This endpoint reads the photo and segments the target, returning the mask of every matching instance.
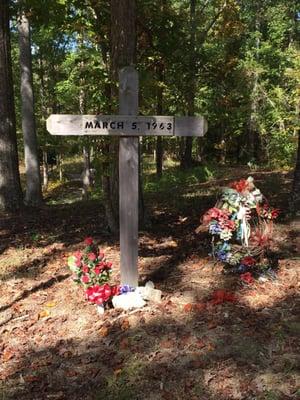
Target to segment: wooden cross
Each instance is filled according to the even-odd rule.
[[[47,120],[47,129],[51,135],[110,135],[120,136],[119,157],[119,205],[120,227],[120,243],[121,283],[136,287],[138,283],[138,270],[137,266],[138,260],[138,136],[203,136],[207,130],[207,121],[202,117],[145,116],[138,116],[138,74],[134,67],[124,67],[119,74],[119,115],[104,116],[100,115],[51,115]]]

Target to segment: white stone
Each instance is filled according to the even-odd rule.
[[[140,308],[144,307],[146,303],[138,292],[128,292],[130,293],[126,293],[116,296],[115,295],[112,299],[112,303],[115,308],[120,308],[126,310],[130,309],[131,308]]]
[[[105,311],[105,309],[103,305],[97,305],[97,310],[100,315],[103,315]]]
[[[135,292],[140,294],[143,299],[146,300],[156,302],[160,302],[161,300],[162,293],[161,291],[157,289],[153,289],[153,288],[149,286],[144,286],[146,287],[137,287]]]

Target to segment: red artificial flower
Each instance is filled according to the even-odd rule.
[[[88,237],[84,239],[84,243],[88,246],[91,246],[93,243],[93,238],[92,237]]]
[[[85,284],[90,282],[90,280],[89,276],[85,275],[83,275],[81,279],[82,282],[85,283]]]
[[[264,248],[269,246],[272,240],[273,228],[273,224],[271,220],[269,223],[256,229],[252,234],[250,238],[252,244],[258,247]]]
[[[251,256],[247,256],[242,259],[241,259],[240,263],[243,265],[248,266],[250,267],[255,265],[256,264],[256,260],[252,257]]]
[[[278,216],[280,212],[280,210],[278,209],[274,209],[272,210],[271,211],[271,217],[272,219],[276,219]]]
[[[120,286],[118,285],[114,286],[112,286],[111,289],[112,296],[115,296],[120,294]]]
[[[230,187],[241,193],[246,192],[244,191],[249,190],[249,182],[247,180],[243,179],[239,181],[233,181],[235,182],[231,183]]]
[[[96,266],[94,270],[95,274],[98,275],[101,273],[102,269],[101,267],[97,266]]]
[[[87,265],[83,265],[82,270],[84,273],[88,273],[89,271],[89,267]]]
[[[97,257],[96,256],[94,253],[89,253],[88,255],[88,259],[91,261],[95,261]]]
[[[99,248],[99,253],[98,257],[101,259],[103,259],[105,255],[104,253],[100,251],[100,250]]]
[[[76,251],[74,254],[74,255],[77,259],[81,259],[82,255],[81,251]]]
[[[254,282],[254,278],[253,278],[251,273],[250,272],[246,272],[246,273],[240,275],[241,280],[246,283],[248,284],[252,284]]]
[[[100,305],[106,302],[111,298],[113,291],[109,284],[105,284],[101,286],[97,285],[95,285],[90,287],[85,291],[87,299],[91,302]]]

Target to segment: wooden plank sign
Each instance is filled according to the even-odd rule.
[[[68,115],[70,114],[61,115],[53,114],[47,120],[47,129],[51,135],[74,135],[78,136],[87,135],[101,135],[124,136],[199,136],[203,136],[207,130],[207,121],[202,117],[184,117],[162,116],[144,116],[122,115]]]

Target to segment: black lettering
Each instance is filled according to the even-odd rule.
[[[103,125],[102,123],[103,127],[103,129],[107,129],[108,127],[108,122],[107,121],[103,121]]]
[[[167,130],[171,130],[172,128],[172,123],[167,123]]]
[[[147,128],[149,131],[151,127],[151,123],[149,122],[147,122]]]
[[[152,123],[152,128],[155,129],[157,128],[157,123],[155,122]]]
[[[160,123],[159,127],[161,131],[162,130],[164,129],[164,123]]]
[[[132,128],[133,130],[137,129],[137,123],[136,122],[132,122]]]
[[[101,126],[99,121],[98,120],[95,122],[94,129],[98,128],[101,129]]]
[[[115,126],[116,122],[112,121],[110,123],[110,127],[111,129],[115,129]]]
[[[86,121],[85,128],[86,129],[93,128],[93,122],[91,121]]]
[[[124,129],[124,122],[117,122],[117,129]]]

